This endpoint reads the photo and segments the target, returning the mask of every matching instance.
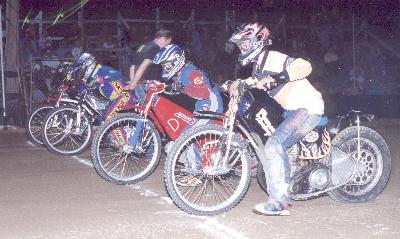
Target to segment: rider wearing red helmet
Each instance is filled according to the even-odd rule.
[[[265,146],[265,150],[267,158],[260,160],[266,174],[266,181],[269,191],[269,198],[267,203],[262,203],[255,205],[253,212],[264,215],[290,215],[288,208],[291,204],[290,197],[288,192],[290,168],[286,150],[299,141],[318,124],[324,112],[324,102],[319,91],[314,88],[306,78],[311,73],[312,69],[311,64],[307,61],[301,58],[293,58],[277,51],[270,50],[268,46],[271,45],[270,32],[266,26],[260,23],[256,22],[241,25],[231,36],[230,41],[234,43],[239,47],[240,51],[239,61],[241,65],[254,64],[252,77],[245,79],[239,79],[233,82],[230,86],[230,92],[233,96],[238,95],[243,87],[254,87],[266,90],[268,94],[282,106],[285,111],[284,119],[268,139]]]

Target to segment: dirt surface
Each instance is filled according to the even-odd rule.
[[[0,238],[185,238],[232,238],[236,239],[255,238],[306,238],[310,239],[331,238],[400,238],[400,174],[399,143],[400,123],[392,120],[377,120],[372,126],[385,137],[391,151],[392,161],[391,178],[384,192],[375,200],[362,204],[343,204],[326,197],[305,201],[296,201],[289,217],[266,217],[253,214],[251,210],[254,204],[266,200],[266,196],[259,188],[254,179],[244,199],[236,208],[225,214],[213,217],[199,217],[188,215],[177,208],[168,197],[163,182],[163,163],[160,164],[155,173],[143,182],[130,186],[119,186],[109,183],[98,176],[91,165],[89,150],[78,157],[60,157],[52,154],[45,149],[28,143],[25,137],[23,129],[0,129]]]

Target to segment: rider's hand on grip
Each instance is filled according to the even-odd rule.
[[[266,91],[271,90],[271,89],[276,87],[277,85],[276,80],[269,76],[265,78],[264,78],[256,83],[256,87],[259,89],[265,90]]]
[[[239,96],[239,92],[238,87],[240,83],[240,79],[237,79],[237,80],[231,83],[229,87],[229,91],[230,95],[234,97],[235,96]]]
[[[232,86],[233,81],[229,80],[226,81],[222,84],[220,88],[222,92],[228,92],[230,89],[231,84]]]
[[[229,92],[231,96],[237,96],[241,95],[247,90],[251,87],[250,86],[246,84],[244,80],[238,79],[236,81],[232,82],[231,86],[230,84]]]

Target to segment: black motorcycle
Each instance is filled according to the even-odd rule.
[[[265,142],[282,120],[281,114],[273,111],[268,105],[251,107],[245,114],[237,114],[242,96],[231,97],[226,115],[214,115],[214,117],[222,119],[223,123],[220,127],[213,125],[207,125],[189,130],[178,139],[171,150],[166,161],[164,174],[167,191],[177,206],[188,213],[198,215],[214,215],[228,211],[237,205],[243,198],[250,184],[251,170],[250,161],[266,158],[264,147]],[[372,129],[361,125],[362,120],[372,120],[374,115],[364,115],[354,110],[345,115],[339,116],[336,124],[328,130],[328,121],[325,116],[316,128],[305,136],[302,140],[287,150],[291,167],[289,187],[289,194],[293,200],[305,200],[326,193],[331,197],[341,202],[365,202],[378,196],[384,189],[389,179],[391,164],[390,152],[385,141],[377,132]],[[264,173],[261,162],[258,166],[257,180],[262,189],[268,192]],[[190,162],[196,162],[201,167],[194,170],[190,167]],[[187,181],[192,179],[192,184],[181,184],[183,178]]]

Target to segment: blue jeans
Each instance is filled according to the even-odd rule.
[[[302,139],[303,137],[317,126],[321,118],[321,115],[311,114],[305,108],[292,111],[286,111],[284,120],[276,129],[266,143],[265,150],[267,158],[266,160],[262,159],[261,162],[265,172],[267,185],[269,192],[269,199],[283,203],[290,203],[290,198],[288,194],[289,179],[290,175],[290,168],[287,150]]]
[[[136,96],[140,104],[143,105],[144,102],[146,97],[146,92],[143,86],[144,85],[139,84],[134,90]]]

